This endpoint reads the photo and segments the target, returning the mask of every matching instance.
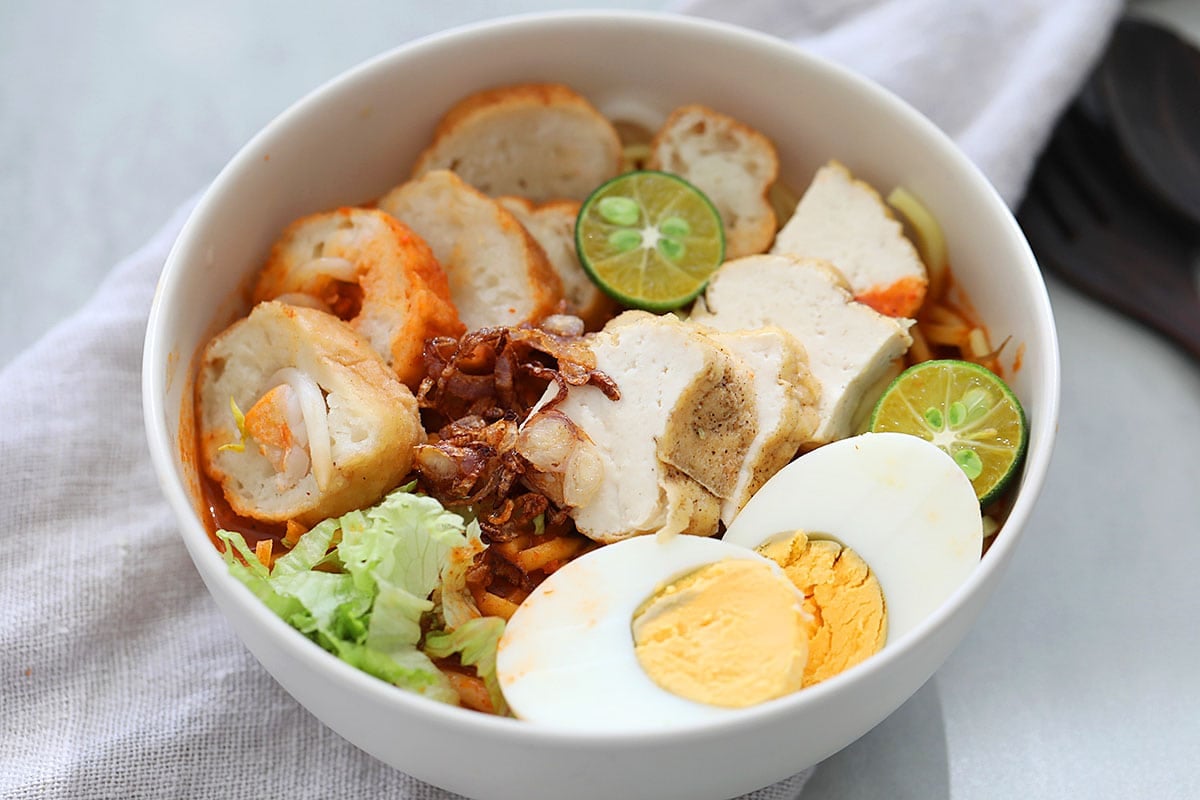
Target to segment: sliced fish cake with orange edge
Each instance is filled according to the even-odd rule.
[[[349,207],[305,216],[288,226],[274,245],[252,295],[255,303],[275,299],[318,308],[339,317],[366,338],[406,385],[414,388],[424,375],[423,341],[436,336],[459,336],[465,329],[451,300],[447,278],[429,246],[411,230],[382,211]]]

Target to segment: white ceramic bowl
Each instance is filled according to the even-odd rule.
[[[1044,480],[1055,430],[1059,395],[1058,353],[1050,308],[1037,266],[1014,220],[985,179],[931,123],[881,88],[770,37],[674,15],[571,13],[513,18],[464,28],[412,43],[370,61],[309,95],[256,136],[221,173],[192,215],[167,262],[151,315],[145,350],[144,402],[151,455],[191,556],[215,600],[251,651],[281,684],[324,723],[373,756],[424,780],[466,795],[493,798],[726,798],[779,780],[841,749],[882,720],[923,684],[964,636],[1008,563]],[[995,337],[1024,347],[1023,364],[1011,382],[1030,415],[1031,438],[1020,490],[1005,528],[967,584],[918,630],[865,663],[816,687],[730,717],[725,722],[663,735],[626,736],[569,734],[433,703],[354,670],[289,628],[230,576],[200,522],[196,474],[189,460],[191,360],[208,338],[243,309],[240,292],[283,227],[301,214],[371,200],[403,180],[438,118],[454,101],[475,90],[507,82],[562,81],[587,95],[604,113],[653,124],[680,103],[701,102],[749,122],[777,143],[785,181],[802,188],[818,165],[834,157],[880,187],[904,185],[921,197],[944,226],[955,274],[970,294]]]

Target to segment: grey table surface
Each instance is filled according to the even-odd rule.
[[[1169,344],[1051,279],[1048,285],[1062,340],[1063,397],[1057,449],[1045,490],[1014,563],[971,634],[930,682],[880,726],[821,765],[803,798],[1200,798],[1200,452],[1200,367]],[[356,0],[296,12],[293,3],[135,1],[119,3],[7,0],[0,4],[0,208],[0,240],[6,244],[0,305],[0,366],[81,305],[113,264],[148,238],[176,206],[200,190],[255,131],[296,99],[342,70],[403,41],[465,22],[516,12],[574,7],[578,3],[536,0],[440,3]],[[1200,42],[1200,1],[1144,0],[1136,8],[1173,21]],[[655,0],[604,0],[589,7],[660,8]]]

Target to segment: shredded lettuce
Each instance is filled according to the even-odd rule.
[[[309,571],[326,560],[326,554],[341,529],[338,519],[327,519],[301,536],[289,552],[275,560],[272,570],[272,575],[279,576]]]
[[[444,509],[435,499],[400,491],[391,493],[383,502],[363,512],[351,512],[341,518],[342,540],[337,549],[345,570],[354,577],[356,585],[369,592],[378,581],[426,599],[439,582],[441,569],[450,550],[466,544],[463,518]]]
[[[228,545],[223,553],[231,573],[285,621],[343,660],[364,671],[396,685],[451,704],[459,701],[447,679],[431,660],[459,653],[463,664],[474,665],[492,695],[497,710],[505,708],[495,676],[495,650],[505,623],[497,618],[482,618],[448,632],[428,635],[424,653],[421,649],[422,618],[436,609],[429,596],[439,587],[453,549],[468,546],[464,520],[429,497],[413,494],[411,485],[393,491],[376,506],[324,521],[300,537],[295,546],[269,569],[260,563],[240,533],[222,530],[216,535]]]
[[[508,708],[500,688],[496,667],[497,646],[505,627],[504,620],[498,617],[478,617],[467,622],[452,631],[429,634],[426,638],[426,652],[434,658],[444,658],[458,652],[462,664],[475,667],[478,675],[483,681],[487,689],[495,712],[499,714],[508,714]]]
[[[480,525],[476,519],[467,524],[466,530],[467,546],[462,548],[456,548],[449,557],[450,562],[443,571],[440,595],[441,606],[440,611],[448,629],[453,629],[481,615],[466,584],[466,577],[476,555],[486,549],[487,545],[482,541]]]

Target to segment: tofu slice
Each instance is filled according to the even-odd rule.
[[[579,262],[575,238],[575,223],[582,203],[571,200],[559,200],[537,205],[524,198],[513,196],[496,198],[500,204],[513,214],[539,244],[561,280],[568,305],[568,311],[584,320],[588,330],[600,329],[616,310],[616,303],[603,292],[588,276]]]
[[[492,326],[513,326],[536,321],[556,311],[563,296],[562,282],[539,245],[510,212],[448,170],[437,170],[396,187],[379,201],[379,208],[411,228],[428,243],[447,275],[451,298],[464,324],[471,330]]]
[[[617,175],[621,164],[621,144],[616,129],[588,100],[565,85],[548,83],[502,86],[473,94],[456,103],[438,123],[432,144],[417,158],[411,177],[417,178],[432,170],[449,169],[489,196],[518,195],[539,203],[556,199],[584,200],[598,185]]]
[[[717,530],[721,499],[717,492],[728,494],[736,487],[739,469],[756,434],[752,378],[743,364],[696,326],[674,318],[633,311],[622,314],[591,339],[597,367],[616,381],[621,397],[613,402],[592,386],[570,387],[565,400],[549,406],[558,389],[552,385],[523,425],[517,449],[535,468],[525,478],[569,510],[579,530],[596,541],[609,542],[649,533],[712,535]]]
[[[778,176],[779,164],[775,146],[765,135],[733,118],[701,105],[687,105],[674,110],[652,141],[648,167],[679,175],[705,193],[720,213],[725,229],[727,259],[765,252],[776,232],[777,219],[766,194]]]
[[[926,269],[911,241],[904,235],[902,225],[891,213],[876,190],[865,182],[855,179],[843,164],[833,161],[819,169],[791,217],[779,232],[771,249],[772,253],[823,259],[832,263],[845,277],[856,299],[889,316],[913,317],[923,302],[928,283]]]
[[[794,336],[778,327],[769,327],[758,330],[734,332],[714,331],[711,336],[745,364],[752,372],[755,395],[755,408],[757,433],[742,462],[733,491],[723,499],[720,519],[728,526],[749,499],[764,483],[794,457],[802,445],[811,439],[819,423],[818,400],[821,387],[808,368],[808,355]]]
[[[692,321],[726,331],[754,330],[770,326],[778,326],[795,336],[807,351],[811,373],[820,385],[817,428],[804,447],[812,447],[852,435],[854,414],[868,392],[912,343],[908,332],[913,320],[888,317],[853,299],[841,275],[826,261],[789,255],[758,255],[727,262],[712,276],[706,291],[692,310]]]

